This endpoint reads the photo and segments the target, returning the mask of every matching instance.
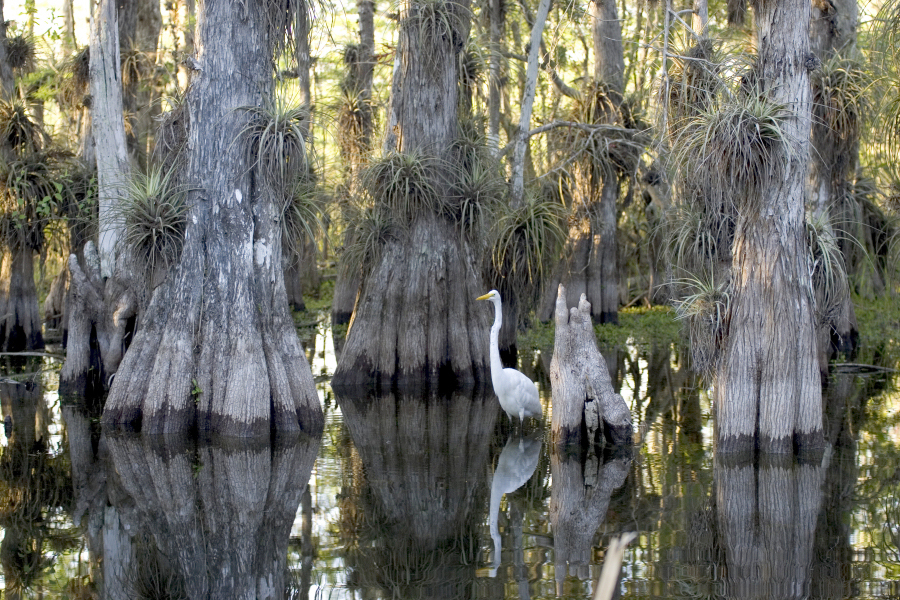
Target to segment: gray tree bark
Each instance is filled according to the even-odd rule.
[[[755,9],[759,44],[757,73],[763,90],[770,101],[789,108],[791,114],[782,124],[786,139],[794,141],[792,149],[784,148],[779,170],[758,190],[759,197],[739,212],[733,249],[733,291],[727,319],[729,328],[716,378],[716,415],[718,452],[751,452],[756,446],[764,453],[784,453],[796,448],[815,448],[822,444],[822,416],[821,387],[817,365],[813,294],[808,266],[804,219],[804,193],[809,157],[810,108],[809,57],[809,0],[790,0],[783,2],[758,2]]]
[[[0,351],[15,352],[43,348],[44,344],[40,314],[34,277],[33,249],[29,245],[18,242],[4,244],[3,253],[0,259]]]
[[[834,106],[826,90],[816,89],[815,83],[811,140],[811,209],[824,226],[821,234],[832,241],[837,240],[834,225],[845,231],[854,231],[855,211],[850,207],[852,190],[858,164],[859,140],[859,124],[863,116]],[[856,47],[858,14],[857,0],[812,1],[810,27],[811,50],[823,64],[839,54],[849,59],[856,58],[859,52]],[[858,329],[847,278],[841,278],[834,283],[842,289],[837,290],[837,305],[827,314],[821,314],[817,326],[820,372],[827,377],[829,359],[840,352],[852,353],[858,345]],[[842,240],[844,271],[850,268],[857,243]],[[848,125],[847,129],[837,130],[834,126],[836,112],[842,109],[846,112],[839,121]]]
[[[100,224],[99,251],[102,278],[112,277],[123,232],[121,219],[117,218],[116,206],[125,193],[125,184],[131,170],[128,155],[123,117],[123,100],[120,61],[118,11],[114,0],[102,0],[91,16],[91,57],[90,64],[92,129],[98,177],[99,215]]]
[[[255,436],[277,431],[318,430],[322,423],[322,412],[308,363],[299,342],[287,304],[282,268],[281,231],[275,220],[274,193],[267,188],[258,165],[249,161],[239,135],[250,117],[241,107],[260,106],[272,87],[272,54],[277,33],[269,30],[268,4],[224,0],[204,4],[197,23],[195,66],[186,102],[190,124],[184,180],[190,183],[188,223],[181,257],[164,282],[155,289],[109,394],[103,418],[105,426],[142,428],[145,432],[171,432],[197,429],[226,435]]]
[[[103,0],[91,18],[91,59],[90,64],[92,129],[91,138],[97,165],[99,205],[99,252],[95,252],[92,245],[83,249],[81,265],[77,254],[71,254],[67,264],[70,282],[66,301],[67,357],[60,374],[60,394],[65,398],[93,397],[105,392],[109,376],[116,372],[122,357],[127,321],[137,313],[136,299],[127,288],[124,281],[123,224],[117,207],[125,195],[125,186],[131,170],[124,129],[118,19],[118,11],[114,1]]]
[[[630,412],[623,398],[614,391],[606,362],[597,347],[590,315],[590,305],[583,294],[577,308],[567,309],[565,286],[559,285],[555,317],[555,344],[550,370],[553,401],[551,439],[555,445],[579,445],[583,443],[592,444],[598,441],[601,436],[611,444],[630,444],[632,439],[632,425]],[[582,437],[583,433],[587,433],[587,440]]]
[[[66,322],[67,338],[66,359],[60,372],[59,394],[63,399],[99,398],[106,391],[109,377],[116,373],[126,348],[127,338],[133,331],[133,320],[137,311],[137,301],[132,292],[119,277],[112,277],[104,281],[100,272],[100,262],[91,242],[85,246],[83,269],[75,254],[70,255],[67,265],[70,282],[66,300]]]
[[[414,215],[404,231],[385,243],[378,263],[364,281],[351,327],[332,381],[335,386],[362,384],[414,386],[446,380],[469,384],[486,379],[488,371],[487,350],[488,313],[474,301],[483,291],[473,252],[450,219],[425,208]],[[428,4],[413,0],[403,7],[387,129],[384,144],[385,151],[414,152],[433,157],[446,177],[452,174],[450,147],[457,134],[458,58],[468,34],[468,2],[444,1]],[[451,25],[442,35],[429,35],[421,11],[441,11],[437,18]]]

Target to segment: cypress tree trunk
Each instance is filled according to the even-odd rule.
[[[781,124],[784,136],[794,148],[782,148],[772,175],[759,186],[754,197],[739,212],[733,249],[733,291],[727,318],[729,330],[723,344],[723,357],[717,372],[716,399],[717,449],[721,452],[751,452],[757,444],[761,451],[779,453],[821,445],[822,431],[821,387],[817,368],[814,302],[808,266],[804,219],[804,192],[809,156],[810,106],[809,62],[809,0],[763,1],[755,4],[759,43],[757,75],[762,92],[770,101],[791,111]]]
[[[590,317],[590,305],[582,294],[578,308],[567,309],[566,289],[560,284],[555,313],[555,340],[550,372],[553,395],[552,428],[551,438],[554,444],[562,446],[600,443],[603,439],[613,445],[631,445],[633,430],[630,411],[623,398],[614,390],[607,364],[598,350]]]
[[[317,430],[323,420],[312,376],[288,310],[282,270],[281,232],[275,221],[274,192],[267,188],[259,163],[248,157],[241,133],[251,117],[242,107],[261,106],[271,89],[273,36],[284,32],[270,31],[268,4],[219,0],[203,4],[197,24],[195,67],[186,101],[190,125],[185,180],[190,183],[188,223],[180,259],[166,280],[154,290],[133,343],[112,386],[103,417],[104,425],[139,427],[148,432],[175,432],[196,428],[226,435],[255,436],[277,431]]]
[[[811,209],[822,229],[818,233],[832,243],[855,247],[858,243],[838,242],[834,226],[849,232],[858,228],[847,215],[853,214],[851,195],[858,162],[860,122],[863,118],[856,103],[845,105],[845,98],[833,98],[830,85],[821,85],[828,74],[821,69],[813,81],[814,102],[811,141],[813,148],[811,166]],[[811,7],[810,33],[811,49],[824,65],[838,55],[850,61],[857,59],[856,36],[858,9],[857,0],[839,0],[827,2],[813,1]],[[828,360],[838,352],[852,353],[858,345],[858,332],[855,311],[850,297],[848,280],[843,277],[836,280],[833,306],[820,307],[820,319],[818,324],[819,366],[823,376],[827,376]],[[846,272],[855,253],[853,248],[844,248],[842,271]],[[850,69],[862,67],[849,63],[846,68]],[[852,77],[852,72],[842,76]]]
[[[0,351],[13,352],[43,348],[44,344],[36,288],[34,281],[33,250],[27,244],[15,243],[6,244],[0,263]]]
[[[135,315],[137,308],[134,296],[123,286],[122,222],[117,211],[125,192],[125,181],[129,177],[130,169],[122,111],[123,106],[116,4],[110,0],[103,0],[92,17],[90,73],[92,128],[88,143],[96,152],[99,205],[99,252],[95,252],[93,243],[85,244],[80,261],[77,254],[71,254],[67,265],[70,281],[66,302],[67,356],[60,374],[60,393],[63,398],[97,397],[105,391],[109,376],[115,373],[122,358],[127,322]]]
[[[619,306],[617,232],[617,202],[619,186],[617,169],[607,157],[606,163],[587,155],[582,184],[588,204],[571,220],[565,255],[557,274],[550,282],[551,289],[562,283],[568,290],[568,307],[577,308],[581,295],[585,294],[591,307],[591,315],[601,323],[617,323]],[[594,58],[594,87],[591,92],[592,96],[584,100],[587,107],[586,115],[598,123],[616,124],[619,119],[618,112],[623,100],[624,88],[624,57],[621,28],[615,0],[593,0],[590,4]],[[552,308],[549,289],[542,310],[542,318],[549,318]]]
[[[359,39],[358,52],[346,52],[344,58],[348,72],[345,82],[348,96],[355,98],[358,104],[358,119],[354,124],[361,131],[347,132],[341,144],[341,157],[345,164],[347,190],[350,198],[356,193],[363,168],[371,150],[374,116],[374,109],[371,104],[375,59],[374,15],[375,5],[374,0],[358,0],[357,9],[359,20]],[[360,273],[340,263],[334,289],[332,309],[332,323],[336,325],[349,323],[355,306],[361,282]],[[352,225],[344,234],[344,246],[353,242]]]
[[[443,379],[466,383],[484,380],[488,370],[487,349],[489,312],[476,305],[475,298],[483,292],[472,250],[448,218],[423,203],[405,217],[408,221],[384,246],[377,263],[363,284],[352,324],[332,381],[335,386],[371,383],[382,385],[418,385]],[[457,134],[458,58],[468,34],[468,4],[454,1],[424,2],[413,0],[403,7],[384,151],[425,156],[434,164],[432,185],[443,194],[443,181],[452,176],[450,148]],[[434,32],[429,24],[437,22],[441,30]]]

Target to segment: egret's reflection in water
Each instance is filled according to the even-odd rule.
[[[501,500],[504,494],[510,493],[520,488],[529,480],[536,470],[539,461],[541,448],[541,439],[540,432],[534,432],[523,438],[516,435],[510,436],[500,455],[492,478],[490,502],[490,532],[494,545],[493,563],[489,576],[495,577],[501,561],[501,538],[498,525]],[[519,554],[523,551],[521,547],[513,550]]]

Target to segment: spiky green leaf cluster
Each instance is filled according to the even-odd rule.
[[[675,302],[676,318],[686,321],[694,369],[708,379],[713,375],[719,356],[720,342],[725,334],[730,302],[730,280],[716,281],[712,275],[704,277],[690,277],[674,282],[680,289],[680,300]]]
[[[308,162],[304,132],[304,125],[309,119],[309,108],[292,102],[285,94],[276,93],[271,95],[263,106],[246,106],[240,108],[251,117],[238,136],[244,140],[248,162],[257,169],[266,185],[276,192],[285,190],[308,170]]]
[[[125,186],[124,195],[118,203],[115,216],[124,226],[123,244],[130,248],[134,258],[142,262],[151,274],[158,268],[169,269],[178,259],[182,249],[187,222],[189,206],[187,202],[188,188],[177,183],[173,171],[157,167],[149,169],[146,173],[138,172],[133,173]]]
[[[679,131],[673,143],[673,158],[683,179],[692,181],[707,189],[720,189],[729,194],[746,209],[751,207],[758,192],[781,172],[792,153],[794,140],[789,139],[784,126],[792,114],[788,108],[772,101],[753,89],[730,94],[719,103],[690,117]]]
[[[328,199],[322,194],[322,190],[317,184],[316,178],[311,173],[300,177],[294,183],[281,208],[280,220],[282,233],[283,254],[288,257],[295,258],[300,256],[304,245],[315,240],[325,229],[322,218],[327,214]]]
[[[398,225],[405,227],[419,214],[441,212],[443,197],[438,190],[438,180],[441,164],[439,160],[420,151],[399,152],[393,151],[370,163],[362,176],[362,188],[371,200],[371,204],[394,218]]]
[[[818,136],[832,146],[835,154],[850,152],[851,146],[858,143],[860,127],[868,108],[866,93],[870,88],[871,81],[859,59],[837,53],[811,74],[813,97],[812,113],[813,117],[814,139]]]
[[[806,236],[810,255],[811,277],[816,299],[816,310],[821,321],[829,322],[846,300],[849,290],[843,254],[832,226],[823,210],[817,214],[808,212],[805,221]]]
[[[61,206],[65,204],[67,191],[52,168],[53,157],[44,152],[33,152],[8,161],[0,161],[0,226],[5,243],[21,245],[37,250],[44,244],[43,228],[53,217],[59,214]]]
[[[528,193],[522,206],[514,207],[504,203],[498,203],[492,219],[496,224],[493,230],[492,254],[495,270],[504,275],[508,283],[514,290],[539,289],[544,277],[550,266],[558,258],[558,252],[566,238],[566,225],[567,210],[563,204],[538,194]]]

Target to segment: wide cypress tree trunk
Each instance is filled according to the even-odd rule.
[[[281,232],[275,221],[273,193],[266,188],[259,164],[248,158],[240,134],[251,116],[240,107],[261,106],[271,89],[273,32],[268,30],[267,3],[216,0],[203,5],[197,21],[195,67],[187,100],[190,126],[185,178],[190,184],[188,223],[181,258],[166,281],[155,289],[132,346],[123,361],[108,398],[103,419],[106,425],[139,426],[150,432],[182,431],[192,428],[229,435],[261,435],[270,431],[317,430],[323,419],[310,370],[288,311],[282,268]]]
[[[352,324],[333,379],[333,385],[375,383],[385,386],[437,382],[438,378],[470,383],[484,379],[488,371],[487,350],[489,312],[473,301],[482,291],[474,254],[451,220],[422,205],[396,237],[386,242],[378,262],[364,281]],[[385,150],[433,156],[437,180],[450,175],[450,146],[457,133],[457,59],[468,33],[467,4],[451,1],[434,3],[414,1],[404,5],[393,86]],[[450,25],[436,34],[430,27],[432,13],[439,23]],[[439,191],[447,186],[434,182]]]
[[[718,451],[723,452],[752,451],[756,443],[762,452],[789,452],[795,447],[814,447],[821,444],[822,426],[821,386],[817,366],[814,303],[808,265],[804,223],[804,192],[809,154],[810,110],[808,0],[789,0],[782,2],[759,1],[755,6],[759,45],[758,68],[759,85],[770,101],[791,111],[781,124],[785,138],[793,142],[793,148],[783,148],[779,167],[758,187],[757,196],[739,212],[733,248],[733,291],[728,315],[729,331],[723,343],[723,357],[717,373],[716,398]]]
[[[487,356],[490,313],[474,300],[478,295],[477,276],[471,251],[461,246],[458,234],[437,215],[426,215],[417,220],[407,240],[390,241],[384,250],[382,260],[368,278],[333,379],[333,386],[374,384],[384,387],[418,385],[443,379],[469,383],[486,380],[489,368]]]
[[[6,246],[0,264],[0,350],[5,351],[19,351],[43,348],[44,344],[41,327],[41,322],[34,279],[33,252],[31,248],[17,242]]]

